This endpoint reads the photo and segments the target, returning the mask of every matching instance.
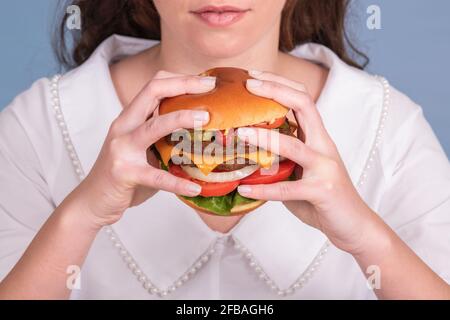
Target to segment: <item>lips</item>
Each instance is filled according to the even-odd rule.
[[[223,6],[219,7],[215,6],[207,6],[200,9],[190,12],[192,13],[203,22],[212,27],[224,27],[229,26],[235,23],[244,17],[250,10],[248,9],[243,9],[235,7],[229,6]]]

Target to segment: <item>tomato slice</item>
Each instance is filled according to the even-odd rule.
[[[294,170],[297,164],[290,160],[286,160],[278,164],[279,166],[277,173],[272,175],[262,174],[261,169],[249,176],[241,180],[228,182],[216,183],[205,182],[200,180],[194,179],[187,174],[180,166],[171,164],[169,167],[169,172],[178,177],[189,180],[201,186],[202,188],[200,195],[204,197],[221,196],[225,196],[237,188],[241,184],[251,185],[262,184],[269,184],[287,180]]]
[[[241,181],[234,181],[219,183],[215,183],[205,182],[200,180],[194,179],[187,174],[180,166],[171,164],[169,167],[169,172],[175,176],[189,180],[201,186],[202,188],[200,195],[205,197],[218,196],[223,196],[228,194],[237,188],[240,182]]]
[[[230,193],[234,190],[239,186],[240,181],[235,181],[220,183],[213,183],[205,182],[193,179],[195,180],[192,181],[198,184],[203,188],[200,194],[200,195],[205,197],[218,196],[224,196]]]
[[[240,183],[246,185],[269,184],[284,181],[290,177],[296,167],[296,163],[290,160],[286,160],[279,163],[279,167],[277,173],[273,175],[263,174],[261,173],[261,169],[257,171],[251,175],[241,180]]]
[[[286,117],[282,117],[282,118],[277,119],[271,124],[270,124],[266,122],[260,124],[254,125],[254,127],[268,129],[274,129],[278,128],[284,124],[286,120]]]

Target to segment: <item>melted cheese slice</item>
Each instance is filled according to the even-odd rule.
[[[158,151],[164,164],[167,166],[172,156],[179,156],[182,151],[182,155],[190,159],[199,169],[203,174],[208,175],[219,165],[225,162],[239,158],[244,158],[252,161],[258,164],[263,168],[267,169],[270,168],[275,160],[275,155],[270,152],[265,150],[261,150],[244,153],[235,152],[234,154],[217,157],[204,154],[194,154],[187,152],[184,150],[180,150],[166,142],[164,138],[155,144]]]

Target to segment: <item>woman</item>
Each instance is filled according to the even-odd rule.
[[[347,1],[245,0],[214,1],[202,0],[168,1],[159,0],[79,1],[85,25],[72,53],[64,56],[75,68],[61,77],[39,80],[8,107],[0,116],[0,188],[1,192],[0,297],[43,299],[83,298],[190,299],[204,298],[231,299],[375,298],[392,299],[450,298],[450,245],[450,173],[448,161],[420,108],[382,79],[363,73],[346,53],[344,22]],[[247,69],[254,78],[246,84],[250,93],[273,99],[292,109],[306,135],[305,145],[294,138],[281,138],[279,153],[305,168],[301,180],[262,186],[241,186],[238,192],[247,197],[273,201],[245,217],[215,217],[192,211],[172,194],[195,196],[202,190],[197,184],[177,178],[147,163],[145,152],[152,143],[179,128],[192,128],[194,121],[209,122],[208,113],[184,111],[159,117],[156,107],[164,97],[207,92],[215,88],[215,78],[191,76],[216,66],[232,66]],[[240,137],[255,143],[255,129],[241,130]]]

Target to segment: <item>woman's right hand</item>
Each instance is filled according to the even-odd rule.
[[[160,71],[143,89],[133,101],[112,124],[98,158],[91,171],[71,196],[71,201],[81,201],[83,213],[96,228],[113,224],[119,220],[126,209],[140,204],[152,196],[158,191],[162,190],[188,196],[197,196],[201,191],[201,187],[194,183],[174,176],[159,168],[159,163],[154,159],[149,163],[146,152],[149,147],[161,138],[179,129],[186,128],[193,128],[195,124],[207,124],[210,116],[207,112],[185,110],[159,116],[156,111],[162,99],[185,94],[196,94],[210,91],[215,87],[216,79],[209,77],[189,76]]]

